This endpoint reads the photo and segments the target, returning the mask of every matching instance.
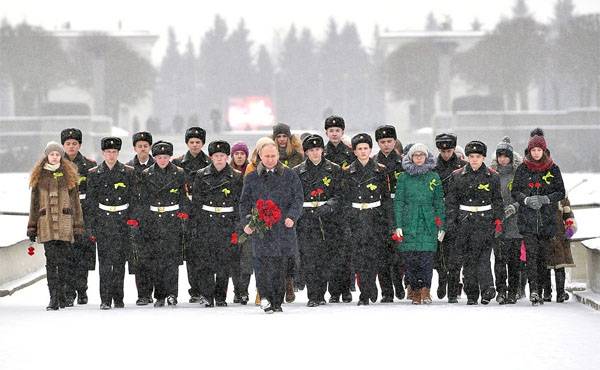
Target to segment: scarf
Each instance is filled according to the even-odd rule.
[[[49,163],[45,163],[43,168],[51,172],[57,171],[60,166],[60,163],[53,165]]]
[[[411,158],[407,155],[403,158],[402,166],[407,173],[412,176],[424,174],[431,171],[435,166],[435,161],[433,155],[430,153],[428,153],[428,157],[423,165],[418,166],[412,162]]]
[[[527,155],[523,162],[527,167],[531,171],[539,173],[540,172],[544,172],[550,169],[554,163],[552,159],[549,155],[543,157],[538,161],[533,160],[530,155]]]

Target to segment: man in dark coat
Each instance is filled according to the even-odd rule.
[[[189,150],[183,155],[172,160],[174,164],[184,169],[186,177],[186,189],[188,197],[191,199],[193,191],[192,187],[196,172],[210,164],[210,160],[206,154],[202,151],[206,138],[206,132],[203,128],[197,127],[189,127],[185,134],[185,141]],[[199,302],[200,296],[200,289],[197,284],[200,280],[197,274],[199,261],[197,256],[192,253],[188,253],[187,249],[184,245],[187,274],[190,287],[189,291],[190,296],[189,303],[195,303]]]
[[[382,252],[378,274],[378,278],[382,293],[381,303],[389,303],[393,302],[394,295],[399,299],[403,299],[405,295],[403,284],[404,268],[402,263],[401,256],[396,247],[396,243],[390,239],[385,240],[386,247]],[[376,158],[377,163],[385,166],[387,175],[389,180],[390,196],[393,200],[395,196],[397,179],[403,171],[402,162],[402,158],[394,149],[396,144],[397,138],[395,127],[391,125],[382,125],[375,130],[375,137],[380,150]]]
[[[460,272],[462,268],[462,255],[455,255],[462,252],[462,248],[454,248],[456,241],[456,229],[452,228],[447,230],[442,242],[438,243],[438,249],[436,253],[434,268],[438,271],[438,284],[437,295],[439,299],[444,299],[448,290],[448,303],[458,303],[457,297],[462,289],[460,283]],[[445,198],[450,190],[450,184],[453,172],[465,166],[468,163],[459,158],[455,152],[457,144],[457,138],[454,134],[448,133],[443,133],[436,136],[435,140],[439,153],[434,171],[437,172],[442,182]]]
[[[151,262],[150,249],[143,245],[143,241],[140,234],[132,230],[135,236],[132,240],[131,255],[129,259],[129,272],[135,274],[135,280],[138,293],[138,298],[135,305],[146,305],[153,302],[152,295],[153,286],[152,277],[153,271]],[[141,183],[141,175],[143,171],[154,164],[154,160],[150,153],[153,138],[149,132],[137,132],[132,137],[133,146],[136,154],[127,164],[135,169],[136,181],[137,185]],[[141,196],[140,192],[141,190],[139,186],[136,187],[136,196],[139,200]]]
[[[68,262],[66,275],[67,277],[65,293],[66,299],[65,305],[68,307],[73,305],[75,299],[77,296],[77,304],[87,304],[88,300],[87,291],[88,271],[95,269],[96,259],[96,249],[95,244],[89,238],[90,235],[85,235],[75,238],[73,245],[73,249]],[[79,175],[79,198],[82,206],[84,221],[89,211],[85,204],[87,183],[87,174],[89,170],[97,165],[96,161],[83,156],[80,152],[82,141],[82,133],[79,129],[73,128],[67,128],[61,132],[61,142],[65,151],[65,157],[74,163],[77,167]]]
[[[297,254],[298,250],[296,234],[296,223],[302,214],[303,206],[303,197],[302,184],[296,173],[279,162],[279,155],[276,143],[271,139],[262,137],[257,144],[258,155],[261,161],[256,171],[246,175],[240,202],[240,220],[247,220],[259,199],[271,200],[281,209],[281,218],[262,238],[256,237],[251,238],[254,257],[257,288],[261,296],[261,308],[267,313],[278,312],[282,311],[281,305],[283,301],[286,269],[288,258]],[[253,234],[256,230],[246,224],[243,231],[249,235]]]
[[[200,302],[208,307],[219,306],[227,306],[226,297],[229,278],[233,270],[233,248],[237,249],[236,230],[238,226],[239,212],[238,206],[242,188],[242,174],[227,163],[230,153],[230,144],[224,141],[214,141],[209,144],[208,151],[212,164],[199,171],[196,175],[193,187],[192,229],[194,235],[190,247],[194,249],[194,254],[201,256],[199,260],[199,283],[201,298]],[[244,300],[248,301],[247,291]]]
[[[372,139],[368,134],[362,133],[352,137],[352,146],[357,159],[344,171],[343,180],[344,205],[347,209],[348,224],[351,225],[351,239],[353,248],[352,262],[358,276],[358,284],[360,291],[358,305],[368,305],[370,299],[373,303],[377,300],[378,292],[376,284],[376,277],[380,260],[385,248],[386,238],[391,237],[394,226],[394,219],[386,169],[383,165],[370,158],[372,147]]]
[[[332,225],[337,231],[337,239],[331,242],[336,244],[337,248],[333,247],[330,263],[333,283],[329,285],[330,303],[339,303],[340,299],[340,295],[344,303],[352,302],[351,286],[354,290],[354,272],[351,263],[351,252],[352,248],[349,240],[350,234],[349,225],[345,222],[344,209],[339,207],[330,218]],[[350,148],[342,142],[345,128],[345,122],[343,118],[339,116],[332,115],[325,119],[324,127],[328,142],[325,147],[324,157],[342,168],[346,168],[357,159]],[[335,282],[340,281],[339,285]]]
[[[87,195],[86,199],[92,236],[97,240],[98,256],[99,260],[101,309],[110,309],[113,302],[115,308],[124,308],[124,295],[123,288],[125,269],[125,263],[130,249],[129,227],[134,228],[140,225],[138,221],[130,217],[133,203],[136,199],[134,169],[118,161],[118,155],[121,148],[121,139],[114,137],[106,137],[101,140],[101,145],[104,161],[99,165],[89,170],[88,174]]]
[[[504,215],[499,176],[495,171],[489,169],[483,162],[487,153],[487,148],[485,144],[479,141],[471,141],[464,147],[469,163],[463,168],[453,172],[449,190],[446,196],[447,212],[447,223],[458,230],[454,248],[464,248],[464,252],[456,255],[464,255],[464,279],[468,305],[476,305],[480,295],[482,304],[488,304],[495,296],[495,291],[490,259],[495,237],[503,230],[501,220]]]
[[[543,304],[543,299],[540,295],[538,289],[543,287],[547,255],[550,248],[551,240],[557,233],[556,215],[558,211],[558,204],[565,196],[565,189],[560,169],[553,161],[548,150],[544,135],[533,135],[528,142],[527,153],[523,162],[516,170],[511,193],[515,200],[519,202],[518,217],[518,228],[524,239],[527,253],[527,272],[530,290],[530,300],[533,305]]]
[[[327,264],[332,249],[338,246],[331,242],[337,238],[337,231],[329,220],[340,205],[341,187],[341,170],[339,166],[323,158],[324,145],[323,138],[318,135],[309,135],[303,141],[303,149],[307,158],[304,162],[293,168],[302,182],[304,197],[304,212],[298,223],[298,240],[303,270],[306,279],[308,298],[307,307],[315,307],[326,303],[324,296],[327,290],[327,283],[337,285],[337,299],[342,292],[339,286],[341,281],[332,282],[330,268]],[[339,279],[339,273],[335,275]]]
[[[185,175],[183,169],[171,163],[170,160],[173,153],[173,147],[171,143],[159,141],[152,145],[152,154],[155,159],[155,163],[147,169],[142,172],[140,188],[140,198],[139,205],[136,209],[140,221],[142,234],[144,238],[144,247],[148,249],[149,264],[152,268],[152,281],[156,300],[154,307],[163,307],[166,299],[168,305],[173,306],[177,305],[178,287],[178,268],[183,262],[183,254],[182,239],[184,231],[183,225],[189,218],[189,200],[185,192]]]

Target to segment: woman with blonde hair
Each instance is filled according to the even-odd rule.
[[[32,170],[30,182],[31,194],[30,212],[27,230],[27,235],[32,242],[43,243],[46,257],[46,268],[50,299],[47,310],[57,310],[65,307],[65,290],[67,266],[73,243],[76,237],[83,235],[83,219],[78,190],[78,181],[79,177],[77,169],[73,163],[64,159],[64,148],[56,142],[49,142],[46,146],[43,158],[38,161]]]

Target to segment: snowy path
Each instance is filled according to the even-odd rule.
[[[44,311],[48,296],[45,279],[0,301],[0,370],[39,369],[127,369],[172,367],[201,368],[217,366],[221,368],[298,369],[379,368],[402,369],[413,365],[426,369],[438,367],[468,369],[598,369],[600,365],[600,313],[571,300],[565,304],[553,303],[534,308],[522,300],[516,306],[466,306],[464,297],[457,306],[435,300],[432,306],[411,306],[408,301],[359,307],[354,303],[307,308],[305,291],[300,293],[295,303],[284,305],[284,313],[268,315],[252,304],[244,307],[230,303],[229,307],[208,309],[187,303],[185,268],[180,268],[180,304],[175,308],[135,307],[136,291],[132,275],[126,277],[125,309],[104,311],[99,310],[97,270],[90,274],[90,304],[53,312]]]

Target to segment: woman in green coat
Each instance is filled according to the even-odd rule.
[[[438,241],[443,240],[444,234],[445,211],[441,181],[437,173],[433,171],[435,164],[434,157],[424,144],[414,144],[404,158],[402,164],[405,171],[398,177],[397,187],[394,202],[396,225],[395,239],[400,242],[398,248],[402,254],[406,269],[406,274],[408,297],[415,304],[431,304],[430,292],[433,270],[434,255],[437,249]]]

